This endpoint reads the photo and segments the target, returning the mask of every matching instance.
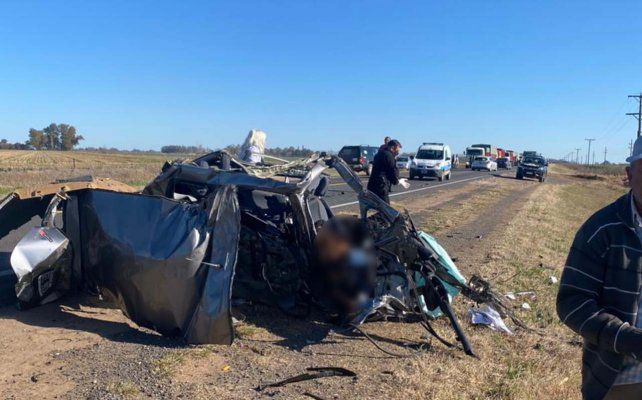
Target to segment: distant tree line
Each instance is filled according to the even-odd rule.
[[[41,130],[37,130],[32,127],[29,131],[29,138],[26,143],[26,144],[37,150],[61,150],[66,151],[71,150],[82,140],[84,140],[83,136],[78,134],[76,129],[73,125],[52,123]]]
[[[265,154],[277,157],[298,157],[300,158],[307,157],[314,153],[314,151],[310,149],[303,147],[295,147],[292,146],[281,148],[282,147],[268,148],[265,149]],[[238,154],[240,150],[241,145],[230,145],[226,147],[225,146],[225,150],[234,155]]]
[[[314,153],[313,150],[303,147],[295,147],[291,146],[282,148],[281,147],[269,148],[265,149],[265,154],[277,157],[306,157]],[[161,153],[173,153],[194,154],[211,152],[213,150],[199,146],[169,145],[161,146]],[[225,150],[233,155],[238,155],[241,145],[229,145],[223,149]]]
[[[158,154],[158,150],[145,150],[137,149],[127,150],[123,150],[113,147],[85,147],[77,149],[80,150],[89,152],[106,153],[141,153],[154,154]]]
[[[19,142],[13,143],[9,143],[7,139],[0,139],[0,149],[3,150],[13,149],[18,150],[25,150],[30,149],[30,146],[24,143]]]
[[[167,145],[161,147],[161,153],[185,153],[189,154],[200,153],[204,153],[211,152],[211,150],[203,147],[199,145],[200,146],[195,146],[173,145]]]
[[[48,126],[40,130],[33,128],[29,129],[28,139],[24,143],[18,142],[14,143],[10,143],[5,139],[0,139],[0,149],[33,150],[71,150],[78,145],[81,140],[84,140],[83,136],[78,134],[76,129],[73,125],[52,123]]]

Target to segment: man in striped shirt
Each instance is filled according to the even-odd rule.
[[[601,399],[642,399],[642,314],[640,293],[642,285],[642,187],[642,138],[637,139],[632,156],[626,159],[630,164],[626,169],[631,191],[614,202],[591,216],[578,231],[570,250],[562,276],[557,301],[557,312],[563,323],[584,338],[582,362],[582,396],[586,400]]]

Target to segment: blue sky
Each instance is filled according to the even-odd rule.
[[[624,115],[638,106],[625,96],[642,91],[642,32],[639,28],[641,2],[411,1],[323,1],[85,2],[3,2],[0,7],[0,137],[14,141],[25,141],[29,127],[41,128],[52,122],[74,124],[86,138],[85,146],[156,149],[165,144],[203,145],[214,148],[242,141],[249,128],[259,128],[268,132],[268,146],[304,145],[317,149],[338,149],[345,144],[379,144],[385,134],[399,139],[407,150],[414,150],[422,141],[445,141],[458,152],[471,143],[488,142],[507,148],[539,150],[551,157],[561,157],[579,147],[586,151],[585,138],[595,138],[596,159],[602,160],[605,145],[611,161],[621,161],[627,154],[629,140],[635,137],[636,121]]]

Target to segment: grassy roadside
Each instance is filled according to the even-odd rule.
[[[483,379],[478,389],[483,395],[470,394],[471,398],[524,399],[567,399],[579,398],[580,373],[581,367],[579,337],[563,326],[557,317],[555,309],[555,299],[559,285],[548,283],[551,276],[559,278],[568,249],[577,229],[590,215],[625,192],[625,188],[615,185],[610,179],[598,180],[573,179],[540,186],[525,201],[521,210],[506,227],[504,239],[495,242],[489,250],[489,254],[500,256],[492,257],[477,272],[485,276],[495,275],[495,287],[501,292],[535,291],[536,298],[523,297],[514,302],[517,314],[530,326],[542,332],[542,336],[533,333],[521,332],[510,338],[498,338],[496,333],[475,334],[472,338],[486,355],[479,368]],[[519,309],[522,302],[528,302],[531,308],[527,311]],[[451,399],[458,398],[454,395],[436,398]],[[510,279],[502,282],[501,277]]]
[[[433,202],[422,198],[410,199],[399,202],[391,202],[396,209],[407,209],[412,216],[415,223],[419,229],[431,234],[437,234],[444,231],[455,229],[470,220],[474,215],[481,214],[496,204],[506,190],[513,190],[513,182],[506,182],[494,180],[483,180],[472,183],[461,192],[473,193],[462,198],[457,192],[450,194],[440,194],[440,196],[449,196],[446,200],[435,207],[425,208]]]

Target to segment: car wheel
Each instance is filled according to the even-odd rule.
[[[441,182],[443,181],[444,177],[442,176],[438,176],[438,181]]]
[[[538,179],[540,183],[544,182],[544,177],[539,177]]]
[[[446,180],[450,180],[451,178],[451,172],[449,172],[446,177]]]
[[[413,175],[409,175],[409,180],[414,180],[415,178],[415,176]]]

